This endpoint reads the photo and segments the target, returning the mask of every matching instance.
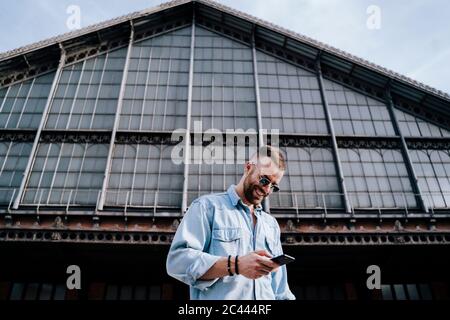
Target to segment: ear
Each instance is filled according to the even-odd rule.
[[[250,172],[252,165],[250,162],[251,161],[247,161],[245,164],[244,169],[245,174],[248,174]]]

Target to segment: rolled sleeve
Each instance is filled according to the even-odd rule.
[[[168,253],[166,264],[167,273],[171,276],[183,282],[200,290],[204,290],[213,285],[219,279],[205,280],[198,279],[203,275],[216,263],[220,256],[215,256],[205,252],[208,247],[211,240],[211,222],[208,216],[208,212],[207,207],[200,197],[193,202],[183,218],[177,230]]]
[[[200,290],[204,290],[208,288],[214,284],[219,278],[214,279],[210,280],[198,280],[204,274],[216,263],[220,256],[214,256],[207,253],[202,253],[191,266],[187,274],[190,274],[191,278],[189,282],[190,285]]]

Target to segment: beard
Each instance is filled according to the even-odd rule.
[[[244,194],[247,201],[254,205],[259,205],[264,199],[267,196],[263,190],[259,185],[259,183],[256,184],[252,183],[246,179],[244,182]]]

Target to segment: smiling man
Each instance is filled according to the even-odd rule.
[[[277,192],[285,170],[285,158],[279,149],[264,145],[244,164],[244,174],[237,185],[231,185],[226,192],[201,196],[193,201],[178,228],[169,251],[166,265],[168,274],[190,286],[190,299],[216,299],[255,300],[296,299],[288,287],[286,265],[279,266],[269,258],[283,254],[280,239],[280,229],[277,220],[262,210],[261,202],[273,192]]]

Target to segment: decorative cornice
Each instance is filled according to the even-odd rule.
[[[169,145],[176,145],[181,141],[171,141],[171,132],[130,132],[118,131],[116,134],[116,143],[125,144],[147,144],[162,145],[160,144]]]
[[[0,130],[0,141],[2,142],[6,141],[6,142],[10,141],[17,142],[33,142],[35,138],[36,131],[30,130],[8,130],[4,129],[6,130]]]
[[[75,230],[45,229],[41,230],[35,229],[26,229],[13,228],[0,230],[0,241],[11,242],[19,242],[88,243],[130,244],[151,245],[160,245],[169,246],[173,240],[174,232],[128,232],[93,230]],[[283,232],[281,235],[281,244],[287,246],[310,246],[314,245],[341,246],[367,246],[406,245],[450,245],[450,232],[389,232],[366,233],[347,231],[349,232],[333,233],[320,232],[314,233],[288,233]]]
[[[31,66],[27,68],[10,73],[5,73],[5,75],[0,77],[0,86],[3,87],[11,85],[18,83],[35,78],[35,77],[43,75],[47,73],[56,71],[58,66],[58,62],[56,59],[55,61],[51,61],[47,63],[44,63]]]
[[[450,138],[416,138],[408,137],[406,138],[405,138],[407,145],[409,149],[418,149],[431,150],[429,149],[436,150],[445,150],[449,152],[450,152]]]
[[[359,149],[357,148],[380,149],[399,149],[401,145],[399,138],[394,137],[392,138],[388,137],[384,138],[366,137],[353,137],[345,136],[347,137],[337,136],[337,143],[339,148],[354,148]]]
[[[287,147],[310,147],[331,148],[331,138],[325,136],[321,137],[295,136],[288,136],[280,135],[280,146]]]
[[[103,132],[95,131],[92,132],[88,131],[63,131],[65,132],[57,131],[52,131],[46,130],[41,133],[40,142],[43,143],[104,143],[109,143],[111,137],[111,133],[107,131],[101,131]]]

